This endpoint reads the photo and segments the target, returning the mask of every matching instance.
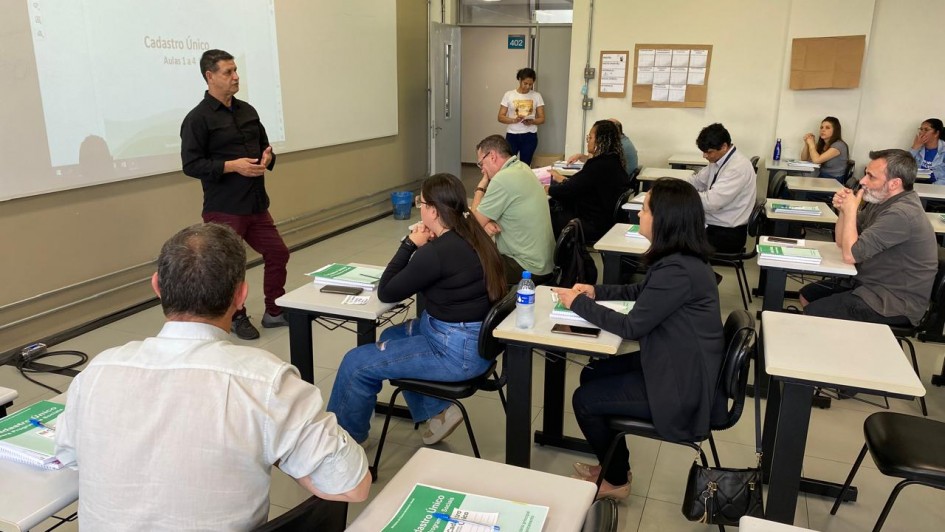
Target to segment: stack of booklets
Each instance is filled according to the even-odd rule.
[[[554,298],[555,304],[549,316],[552,321],[565,321],[577,325],[596,327],[596,326],[588,322],[571,310],[565,307],[555,296]],[[628,314],[633,307],[634,302],[630,301],[599,301],[598,304],[623,314]]]
[[[774,213],[813,216],[821,216],[822,214],[821,210],[815,206],[811,206],[793,205],[785,203],[772,203],[771,208]]]
[[[759,258],[814,264],[821,264],[822,258],[818,250],[809,248],[773,245],[767,244],[758,244]]]
[[[517,502],[479,495],[460,492],[423,484],[416,484],[393,517],[381,532],[492,532],[496,531],[525,532],[540,532],[547,518],[549,507]]]
[[[803,161],[791,159],[786,161],[789,166],[814,169],[821,167],[819,164],[808,161]]]
[[[48,401],[41,401],[33,405],[8,416],[0,419],[0,459],[8,460],[51,470],[61,469],[63,465],[55,456],[55,422],[64,409],[64,405]],[[31,423],[31,419],[36,420],[38,426]]]
[[[346,264],[332,263],[317,270],[306,274],[314,278],[314,284],[325,284],[358,287],[368,290],[375,290],[383,273],[383,269],[366,266],[358,266]]]
[[[561,169],[572,170],[579,170],[583,168],[584,164],[583,162],[576,161],[572,163],[568,163],[565,161],[558,161],[553,164],[553,168],[557,170]]]
[[[634,238],[639,239],[646,240],[646,238],[638,232],[640,228],[638,224],[632,224],[628,229],[625,234],[626,237]]]

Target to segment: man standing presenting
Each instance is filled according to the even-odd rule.
[[[695,142],[709,164],[689,179],[700,195],[705,212],[707,226],[706,231],[709,242],[718,253],[737,253],[743,250],[747,239],[747,224],[754,206],[756,195],[756,173],[749,159],[734,147],[729,133],[721,123],[714,123],[702,129]]]
[[[101,352],[69,386],[67,404],[56,425],[57,457],[64,463],[78,465],[80,498],[79,519],[83,530],[252,530],[268,520],[271,467],[276,466],[321,499],[341,501],[364,501],[372,484],[363,450],[337,423],[335,415],[326,412],[319,388],[301,380],[297,369],[268,352],[228,341],[231,317],[247,298],[245,275],[246,255],[240,238],[229,227],[218,224],[198,224],[178,232],[163,245],[151,284],[160,300],[167,321],[158,335]]]
[[[274,301],[285,293],[286,266],[290,255],[268,211],[269,199],[265,187],[264,171],[273,169],[275,157],[257,111],[249,104],[234,97],[239,89],[239,78],[233,56],[223,50],[208,50],[201,56],[200,69],[208,87],[203,99],[185,118],[181,126],[181,154],[183,171],[187,175],[201,180],[204,196],[202,215],[204,222],[215,222],[228,225],[254,249],[262,255],[264,263],[264,292],[266,309],[262,319],[263,327],[269,328],[289,325]],[[259,333],[242,307],[233,318],[232,330],[239,338],[249,340],[259,338]]]
[[[477,186],[470,209],[489,235],[493,236],[505,266],[507,281],[511,284],[518,283],[524,270],[530,271],[537,283],[545,282],[553,270],[554,240],[548,203],[544,190],[532,170],[516,156],[512,156],[508,142],[500,135],[492,135],[482,140],[477,146],[477,165],[481,170],[483,177]]]
[[[857,267],[857,276],[837,283],[813,283],[801,288],[800,299],[805,314],[824,317],[905,326],[918,324],[928,307],[930,294],[938,266],[937,245],[934,232],[917,194],[913,189],[917,168],[914,158],[905,150],[891,149],[872,152],[858,193],[844,187],[834,195],[833,205],[840,212],[835,227],[835,239],[844,261]],[[867,205],[860,210],[861,200]]]

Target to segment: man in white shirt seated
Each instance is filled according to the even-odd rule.
[[[84,530],[250,530],[268,521],[271,466],[276,465],[312,493],[324,499],[356,502],[366,499],[371,481],[364,452],[337,423],[334,414],[326,413],[319,389],[301,380],[295,368],[266,351],[229,342],[230,322],[235,312],[243,306],[249,290],[245,281],[245,252],[239,236],[225,225],[199,223],[180,232],[164,243],[151,284],[160,298],[167,321],[157,336],[102,352],[78,375],[69,388],[66,407],[57,424],[57,456],[65,463],[76,463],[79,473],[79,522]]]
[[[743,250],[747,237],[747,224],[755,203],[756,193],[756,173],[749,159],[734,146],[729,132],[719,123],[714,123],[702,129],[697,138],[696,144],[709,164],[693,176],[690,181],[699,193],[705,210],[707,229],[707,238],[717,253],[737,253]]]

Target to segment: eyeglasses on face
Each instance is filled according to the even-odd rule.
[[[422,205],[429,205],[429,203],[422,201],[420,196],[416,196],[414,199],[414,204],[416,208],[420,209]]]
[[[483,157],[479,159],[476,164],[479,169],[482,169],[482,164],[484,160],[491,152],[488,152],[482,156]]]

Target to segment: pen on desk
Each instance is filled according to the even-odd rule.
[[[371,279],[378,280],[381,278],[379,277],[360,273],[357,275]]]
[[[30,418],[29,421],[32,426],[39,428],[43,428],[51,431],[55,431],[55,428],[47,425],[35,418]]]
[[[454,518],[446,514],[442,513],[432,513],[433,517],[442,520],[452,523],[457,524],[466,524],[482,526],[491,527],[493,531],[498,532],[501,528],[497,525],[491,525],[469,521],[462,519]]]

